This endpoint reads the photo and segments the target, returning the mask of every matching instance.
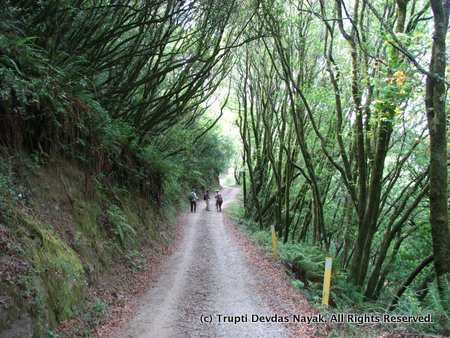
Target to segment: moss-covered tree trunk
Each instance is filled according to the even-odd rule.
[[[430,69],[426,85],[426,100],[425,100],[430,138],[430,218],[433,246],[434,261],[439,291],[447,309],[450,309],[449,299],[450,269],[450,236],[448,220],[447,185],[448,178],[447,167],[447,129],[446,120],[447,116],[445,103],[446,97],[445,73],[446,69],[446,46],[445,42],[447,30],[450,5],[450,1],[431,0],[434,17],[434,30],[432,54],[430,64]]]

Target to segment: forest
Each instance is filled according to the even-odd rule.
[[[275,226],[282,259],[302,281],[297,283],[315,298],[321,286],[309,286],[321,279],[324,256],[334,257],[332,306],[342,309],[393,311],[400,313],[432,313],[440,320],[420,330],[447,335],[450,331],[450,246],[448,185],[449,143],[448,118],[448,33],[450,1],[446,0],[274,0],[217,1],[211,0],[88,0],[4,0],[0,2],[0,230],[0,256],[19,257],[31,266],[10,268],[18,277],[10,277],[5,263],[0,282],[10,285],[12,292],[35,303],[36,292],[24,287],[23,276],[36,280],[45,257],[21,249],[21,237],[54,236],[53,230],[38,228],[25,210],[33,209],[27,175],[60,160],[78,167],[84,199],[98,199],[98,219],[112,227],[104,233],[117,243],[110,248],[114,255],[125,255],[133,237],[139,237],[138,227],[133,227],[121,196],[149,201],[158,209],[172,208],[193,186],[204,187],[218,184],[218,177],[231,166],[236,183],[242,186],[242,206],[236,212],[241,222],[264,243],[269,243],[271,225]],[[54,305],[50,319],[33,314],[54,326],[77,311]],[[234,127],[222,123],[226,115],[232,116]],[[36,313],[35,306],[17,305]]]

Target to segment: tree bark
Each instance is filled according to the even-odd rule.
[[[450,1],[430,0],[434,17],[434,31],[432,53],[430,64],[430,71],[426,83],[426,97],[425,101],[430,139],[430,219],[434,259],[438,288],[445,308],[450,311],[449,297],[450,271],[450,234],[448,220],[447,184],[448,180],[447,165],[447,136],[446,88],[445,80],[446,64],[446,37],[450,6]]]

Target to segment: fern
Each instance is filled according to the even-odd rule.
[[[117,205],[113,204],[108,207],[107,213],[111,222],[114,226],[113,230],[115,234],[119,236],[120,242],[125,246],[125,240],[128,236],[132,237],[136,235],[136,231],[134,229],[129,223],[127,216],[123,212]]]

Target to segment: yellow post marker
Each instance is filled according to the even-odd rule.
[[[275,229],[274,225],[271,225],[272,242],[273,246],[274,256],[277,261],[279,258],[278,254],[277,243]]]
[[[328,257],[326,258],[325,267],[324,280],[323,287],[323,291],[322,304],[327,305],[328,305],[329,301],[330,289],[331,278],[332,262],[332,258]]]

